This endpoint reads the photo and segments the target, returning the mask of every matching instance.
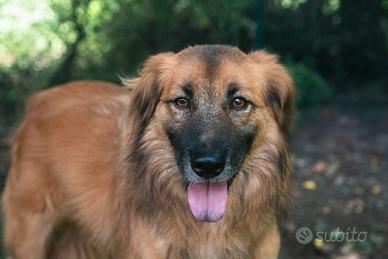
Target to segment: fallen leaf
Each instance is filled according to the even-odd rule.
[[[327,169],[327,164],[323,161],[317,161],[319,162],[315,163],[312,169],[313,172],[318,173],[322,173],[326,171]]]
[[[380,158],[377,154],[373,154],[372,156],[371,154],[369,161],[370,159],[370,164],[373,166],[379,166],[380,164]]]
[[[323,250],[325,244],[323,240],[321,239],[315,238],[314,241],[314,246],[316,249],[321,251],[322,250]]]
[[[317,186],[316,182],[312,180],[307,180],[303,182],[303,188],[309,190],[315,190]]]
[[[332,208],[328,206],[325,206],[321,208],[321,212],[325,215],[327,215],[331,213],[332,212]]]
[[[374,185],[371,189],[371,193],[376,196],[378,196],[381,192],[381,187],[378,185]]]
[[[326,172],[326,174],[330,176],[335,174],[338,170],[340,167],[340,162],[337,161],[332,163],[327,167]]]
[[[357,213],[357,214],[361,214],[364,210],[364,201],[360,198],[355,198],[350,200],[349,200],[347,204],[347,208],[351,209]]]

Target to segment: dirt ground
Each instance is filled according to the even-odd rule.
[[[292,144],[294,165],[295,195],[294,202],[291,206],[291,218],[283,225],[283,258],[335,258],[339,259],[388,258],[387,240],[388,236],[388,195],[387,191],[388,179],[388,107],[377,109],[373,108],[343,109],[325,107],[298,114],[295,127],[292,135]],[[307,244],[300,244],[296,238],[296,231],[302,227],[308,227],[313,232],[313,240]],[[320,241],[323,235],[325,242]]]
[[[281,258],[288,259],[313,258],[357,259],[372,258],[388,258],[388,248],[386,248],[388,240],[388,173],[388,107],[376,109],[372,108],[346,109],[342,108],[324,107],[298,113],[292,136],[292,148],[294,164],[295,192],[294,201],[291,205],[291,217],[282,225],[282,249]],[[0,126],[0,169],[1,183],[3,184],[8,161],[5,135],[8,130],[4,125]],[[307,227],[311,230],[310,236],[296,237],[297,230],[303,227]],[[305,244],[301,244],[298,240],[302,240]]]

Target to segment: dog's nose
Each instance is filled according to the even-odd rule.
[[[214,177],[220,174],[224,168],[225,162],[225,158],[222,156],[212,155],[209,155],[205,156],[199,157],[192,159],[191,164],[191,166],[195,173],[201,177],[210,178]]]

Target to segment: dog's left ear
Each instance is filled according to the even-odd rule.
[[[259,65],[259,69],[263,71],[264,80],[266,83],[266,100],[280,126],[284,133],[286,133],[291,124],[294,111],[296,89],[295,88],[294,83],[285,67],[278,62],[278,56],[270,54],[264,51],[255,51],[248,54],[248,55],[253,61]]]
[[[133,117],[132,126],[135,131],[134,134],[142,135],[145,129],[153,115],[160,98],[165,82],[165,78],[168,71],[171,67],[174,54],[169,52],[155,55],[149,58],[144,64],[137,78],[127,80],[123,80],[124,85],[132,91],[129,112],[129,116]]]

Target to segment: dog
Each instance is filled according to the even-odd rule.
[[[279,222],[286,213],[291,194],[291,165],[287,144],[288,133],[294,108],[295,88],[291,78],[276,56],[263,51],[254,51],[247,54],[234,47],[219,45],[200,45],[187,48],[177,53],[163,53],[152,56],[146,61],[137,78],[123,81],[125,87],[97,81],[78,81],[51,88],[34,95],[28,103],[24,120],[14,135],[12,143],[12,160],[2,200],[3,209],[5,246],[12,259],[75,258],[277,258],[280,244]]]

